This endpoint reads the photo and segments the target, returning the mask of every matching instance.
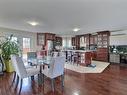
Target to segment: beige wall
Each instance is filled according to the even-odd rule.
[[[36,36],[37,38],[36,33],[28,32],[19,30],[11,29],[4,28],[0,28],[0,36],[10,36],[12,33],[16,38],[17,36],[18,40],[20,43],[21,49],[22,47],[22,43],[23,39],[22,41],[23,37],[26,37],[27,39],[27,37],[31,39],[31,51],[35,51],[40,49],[42,47],[37,46],[37,40]]]

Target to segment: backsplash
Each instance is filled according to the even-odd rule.
[[[111,47],[110,45],[110,52],[113,53],[127,53],[127,45],[120,45],[116,46],[112,45]]]

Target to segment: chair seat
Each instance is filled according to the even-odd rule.
[[[49,68],[44,68],[46,69],[42,70],[42,73],[46,76],[52,79],[62,75],[63,74],[57,75],[59,74],[50,74],[49,72]]]
[[[40,73],[40,67],[38,65],[37,68],[35,67],[28,68],[26,69],[27,73],[28,78],[29,77]]]

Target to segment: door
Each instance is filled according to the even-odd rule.
[[[30,38],[23,38],[23,59],[27,59],[27,52],[30,52]]]

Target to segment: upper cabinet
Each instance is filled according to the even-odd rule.
[[[45,44],[45,34],[43,33],[37,33],[37,45],[41,46]]]
[[[40,46],[45,46],[47,41],[47,40],[51,40],[54,41],[55,39],[55,34],[49,33],[37,33],[37,45]]]
[[[80,44],[80,36],[74,36],[76,37],[72,37],[71,42],[72,40],[72,46],[75,46],[77,50],[78,48],[79,50]]]
[[[72,37],[72,41],[71,39],[72,43],[72,46],[76,46],[75,42],[76,44],[76,37]]]
[[[80,48],[89,49],[90,43],[90,34],[84,34],[86,35],[81,35],[80,38],[80,42],[79,45],[80,43]]]
[[[92,35],[91,33],[90,38],[90,45],[97,45],[97,35]]]
[[[49,33],[45,33],[45,39],[48,40],[53,40],[51,41],[55,40],[55,34]]]
[[[108,48],[109,44],[109,38],[110,32],[109,31],[106,31],[102,32],[98,32],[98,40],[97,38],[98,42],[97,40],[98,43],[97,44],[98,48]]]
[[[56,36],[55,39],[55,45],[58,46],[62,46],[62,37],[60,37]]]

